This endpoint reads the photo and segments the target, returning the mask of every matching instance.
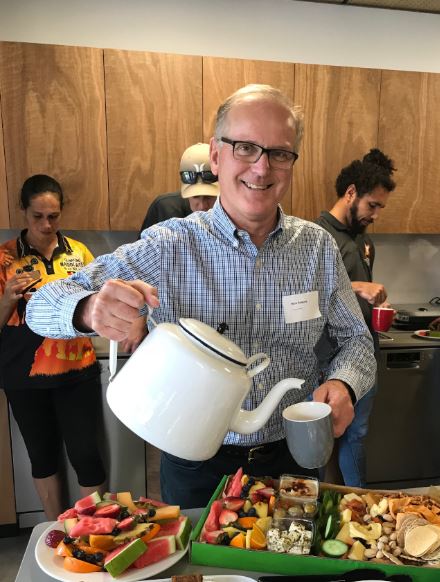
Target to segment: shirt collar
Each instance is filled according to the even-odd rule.
[[[19,259],[31,254],[41,256],[37,250],[30,246],[26,239],[26,234],[29,229],[25,229],[21,231],[21,232],[17,240],[17,250]],[[65,238],[59,230],[56,234],[57,234],[58,243],[56,248],[54,249],[53,256],[56,256],[63,253],[72,253],[72,249],[66,237]]]
[[[320,216],[326,220],[328,222],[336,229],[340,231],[345,231],[351,234],[349,228],[345,225],[342,223],[329,212],[327,211],[322,211]]]
[[[237,239],[238,228],[232,221],[222,207],[220,199],[217,199],[212,209],[212,223],[226,238],[234,243]],[[278,208],[278,221],[276,226],[273,231],[269,234],[268,238],[272,237],[275,234],[285,229],[285,215],[279,205]]]

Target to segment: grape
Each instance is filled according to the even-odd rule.
[[[46,536],[45,541],[46,545],[52,548],[56,548],[61,541],[63,540],[65,536],[65,532],[58,530],[51,530]]]

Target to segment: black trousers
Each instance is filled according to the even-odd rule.
[[[214,457],[206,461],[188,461],[163,452],[161,458],[160,476],[162,500],[167,503],[181,506],[181,508],[194,508],[206,506],[223,476],[235,473],[239,467],[243,467],[244,473],[257,477],[266,476],[277,478],[284,473],[298,475],[317,476],[317,471],[303,468],[298,465],[290,455],[285,439],[258,447],[245,447],[229,445],[223,445]]]
[[[30,458],[32,469],[32,476],[36,478],[45,478],[53,475],[59,471],[60,451],[64,440],[68,456],[77,474],[79,484],[85,487],[99,485],[105,480],[106,475],[101,456],[97,433],[99,416],[101,412],[101,389],[100,376],[52,389],[5,389],[6,395],[23,438]]]

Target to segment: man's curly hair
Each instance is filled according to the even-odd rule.
[[[357,196],[361,198],[366,194],[378,187],[382,187],[389,192],[393,191],[396,185],[392,177],[393,172],[397,170],[393,166],[393,161],[377,148],[374,148],[360,160],[354,160],[347,166],[342,169],[336,180],[335,186],[338,197],[342,198],[349,187],[352,183],[356,188]]]

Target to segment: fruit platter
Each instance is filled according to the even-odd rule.
[[[168,505],[158,501],[144,497],[134,500],[129,492],[107,493],[102,497],[96,492],[77,501],[74,506],[58,516],[57,522],[52,523],[38,540],[35,551],[36,560],[42,570],[54,578],[68,582],[75,581],[108,582],[115,578],[127,582],[148,578],[165,570],[181,559],[188,549],[191,530],[191,523],[188,517],[181,514],[179,506]]]
[[[229,567],[283,574],[298,572],[305,574],[341,573],[351,568],[379,568],[388,574],[405,573],[410,574],[415,582],[440,580],[440,498],[433,495],[412,495],[402,492],[356,489],[320,483],[314,478],[295,475],[282,475],[278,478],[248,476],[240,468],[235,475],[224,477],[192,534],[191,559],[193,563],[219,566],[227,560]]]

